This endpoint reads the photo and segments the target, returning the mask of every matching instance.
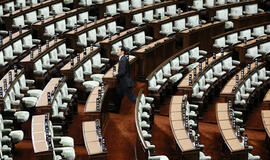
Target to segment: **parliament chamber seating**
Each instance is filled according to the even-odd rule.
[[[2,0],[0,4],[0,142],[0,159],[10,160],[15,159],[67,160],[80,159],[146,159],[150,160],[185,159],[209,160],[214,159],[270,159],[265,149],[269,143],[269,104],[270,70],[269,66],[270,40],[270,15],[259,0],[89,0]],[[134,92],[137,97],[135,107],[128,101],[123,100],[119,115],[109,113],[115,106],[119,84],[116,74],[119,68],[118,49],[121,45],[125,50],[125,55],[129,62],[130,76],[134,82]],[[253,125],[259,118],[260,124]],[[262,133],[265,141],[261,141]]]

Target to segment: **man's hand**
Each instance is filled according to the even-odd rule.
[[[117,73],[118,72],[113,72],[113,77],[116,77]]]

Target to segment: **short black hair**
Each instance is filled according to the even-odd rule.
[[[127,52],[127,49],[123,46],[122,45],[118,47],[121,49],[122,52],[123,50],[124,54]]]

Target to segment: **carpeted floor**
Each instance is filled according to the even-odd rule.
[[[108,120],[103,132],[104,136],[107,140],[108,158],[110,160],[134,160],[135,158],[134,146],[136,141],[137,134],[134,119],[134,104],[125,97],[122,104],[121,109],[119,114],[109,113]],[[155,114],[154,125],[152,129],[152,139],[153,143],[156,147],[155,151],[159,155],[167,155],[172,160],[177,159],[176,157],[177,151],[175,142],[170,127],[168,114],[169,108],[170,96],[168,96],[160,106],[160,114]],[[204,152],[208,155],[212,156],[212,159],[226,159],[226,157],[220,149],[221,143],[222,143],[220,134],[216,122],[215,105],[219,100],[217,99],[207,106],[208,111],[204,113],[203,120],[199,121],[200,142],[205,145]],[[249,138],[249,144],[254,146],[253,154],[262,156],[260,157],[265,160],[270,159],[269,152],[266,147],[265,141],[265,132],[262,125],[260,113],[262,109],[269,109],[269,107],[258,105],[248,117],[246,124],[246,133]],[[74,138],[75,143],[76,159],[79,160],[83,160],[88,159],[86,150],[84,146],[82,131],[82,117],[84,105],[78,105],[78,115],[74,115],[74,120],[70,127],[69,133],[68,135]],[[37,159],[34,157],[31,139],[31,120],[22,126],[25,133],[25,138],[23,141],[16,145],[16,149],[14,153],[14,159],[19,160],[32,160]],[[138,94],[139,89],[145,88],[144,83],[137,83],[133,93]]]

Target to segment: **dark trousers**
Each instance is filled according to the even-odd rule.
[[[122,98],[123,100],[124,96],[125,94],[135,105],[136,101],[136,97],[133,93],[132,87],[124,87],[126,88],[117,87],[116,90],[116,109],[118,109],[119,110],[121,106]]]

